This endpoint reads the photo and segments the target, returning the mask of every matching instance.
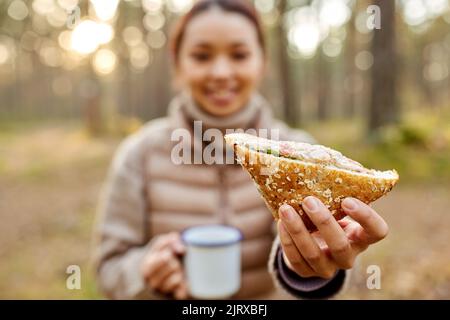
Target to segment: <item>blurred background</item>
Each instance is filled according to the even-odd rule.
[[[167,43],[173,21],[193,5],[191,0],[0,0],[0,298],[100,298],[89,264],[92,227],[99,193],[114,150],[123,137],[135,131],[148,120],[165,115],[168,103],[173,95],[170,62]],[[262,17],[269,46],[270,67],[261,91],[274,106],[276,115],[291,125],[310,131],[320,143],[336,148],[367,166],[379,169],[397,169],[402,180],[391,194],[373,205],[389,222],[391,230],[387,239],[370,249],[363,257],[354,282],[344,298],[450,299],[450,92],[450,5],[448,0],[312,0],[253,0]],[[377,264],[382,271],[381,290],[369,290],[366,286],[366,267]],[[66,268],[70,265],[80,265],[82,274],[81,290],[68,290]],[[381,30],[371,30],[377,23],[377,7],[381,12]]]

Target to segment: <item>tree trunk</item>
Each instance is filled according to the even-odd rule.
[[[317,54],[317,89],[318,95],[317,116],[318,120],[324,120],[328,118],[329,114],[328,105],[330,90],[330,84],[329,86],[330,78],[329,67],[323,53],[321,48]]]
[[[168,50],[168,43],[162,48],[155,50],[154,55],[155,60],[153,64],[153,69],[154,73],[153,77],[156,81],[154,88],[156,89],[155,96],[151,100],[151,107],[155,110],[152,114],[152,118],[165,116],[167,113],[167,107],[170,102],[172,98],[171,81],[171,77],[170,73],[171,67],[170,60],[170,56],[171,55],[167,54]],[[170,24],[167,20],[162,30],[166,36],[170,34]],[[168,9],[164,7],[164,14],[167,18],[170,14]]]
[[[378,5],[381,10],[381,29],[373,29],[374,35],[372,43],[372,52],[374,60],[371,77],[372,77],[371,98],[369,117],[369,129],[372,134],[374,132],[383,125],[398,121],[398,110],[396,102],[396,82],[397,62],[395,44],[395,1],[389,0],[375,0],[373,4]]]
[[[299,121],[296,107],[299,108],[294,99],[291,77],[290,71],[289,58],[287,52],[288,42],[287,44],[286,30],[284,29],[282,19],[280,17],[280,22],[278,23],[276,33],[278,44],[278,58],[280,77],[281,90],[283,98],[282,97],[283,108],[285,120],[288,124],[293,126],[297,125]],[[286,10],[287,0],[280,0],[278,8],[281,17],[282,17]]]
[[[345,74],[344,78],[345,90],[343,90],[345,95],[344,112],[345,117],[352,118],[355,114],[355,94],[354,89],[356,73],[354,60],[355,58],[357,46],[356,42],[355,15],[354,11],[350,20],[347,27],[347,40],[345,52]],[[354,9],[356,11],[356,4]]]
[[[102,133],[104,128],[103,118],[101,85],[97,76],[94,71],[90,65],[88,65],[86,75],[84,78],[82,85],[82,92],[84,100],[83,113],[84,113],[85,125],[89,133],[93,135],[98,135]]]

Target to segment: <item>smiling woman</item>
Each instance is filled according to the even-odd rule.
[[[214,5],[214,1],[205,1],[202,5],[197,7],[181,19],[173,35],[172,48],[173,58],[175,62],[176,74],[179,85],[188,87],[194,99],[210,114],[220,116],[232,114],[244,106],[262,78],[264,70],[264,64],[265,46],[260,23],[253,9],[242,5],[247,11],[240,9],[245,14],[237,14],[233,12],[238,6],[232,1],[222,1],[222,6]],[[215,22],[223,21],[219,24]],[[235,8],[231,11],[226,10]]]
[[[283,249],[274,234],[273,221],[250,176],[232,161],[196,161],[206,154],[210,160],[220,159],[227,151],[222,139],[223,133],[235,130],[276,135],[278,139],[313,143],[311,136],[299,130],[294,130],[274,119],[268,103],[257,91],[266,69],[266,48],[259,17],[249,0],[200,0],[178,22],[171,39],[172,57],[178,93],[170,104],[168,117],[151,121],[141,130],[127,139],[120,147],[113,162],[101,204],[96,257],[98,282],[104,294],[111,298],[168,298],[183,299],[192,297],[193,279],[187,276],[180,258],[187,251],[179,233],[189,227],[207,224],[225,224],[239,229],[243,235],[241,259],[241,287],[232,298],[246,298],[329,297],[340,291],[354,257],[361,251],[345,251],[345,257],[338,256],[335,260],[327,258],[325,251],[336,252],[331,238],[336,238],[340,244],[346,243],[344,232],[337,223],[323,230],[325,234],[322,243],[330,243],[330,247],[320,247],[311,237],[305,252],[296,251],[286,245],[287,231],[281,233]],[[321,260],[304,267],[303,256],[309,260],[311,254],[317,254]],[[300,218],[285,224],[287,229],[302,227]],[[321,206],[321,215],[326,216],[331,214],[318,199]],[[284,260],[282,254],[285,247],[287,254]],[[221,277],[216,271],[207,273]],[[351,228],[359,226],[355,221]]]

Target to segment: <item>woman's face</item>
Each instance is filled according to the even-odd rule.
[[[176,73],[179,81],[184,89],[189,89],[195,101],[206,111],[215,116],[225,116],[231,114],[243,108],[258,85],[263,75],[264,69],[264,59],[262,50],[258,41],[257,32],[251,21],[241,14],[228,12],[214,8],[195,16],[187,25],[182,43],[180,48]]]

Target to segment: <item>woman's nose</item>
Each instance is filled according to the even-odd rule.
[[[213,63],[210,72],[211,77],[216,78],[226,78],[230,77],[233,73],[233,69],[231,64],[229,60],[225,57],[218,57]]]

